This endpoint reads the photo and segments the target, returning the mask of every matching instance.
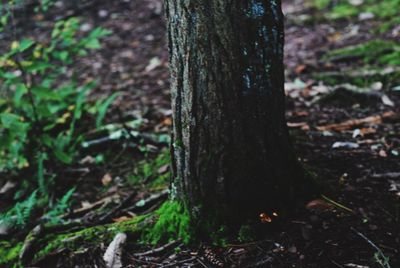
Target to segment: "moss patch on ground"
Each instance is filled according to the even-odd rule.
[[[385,65],[400,66],[400,44],[396,42],[392,41],[378,40],[372,40],[355,46],[351,46],[339,49],[333,50],[327,53],[324,58],[325,59],[329,60],[340,57],[351,57],[358,58],[366,64],[373,64],[373,63]]]
[[[70,249],[74,251],[78,250],[81,248],[87,247],[91,245],[98,245],[101,243],[110,243],[116,234],[122,232],[132,236],[140,234],[143,227],[151,221],[149,216],[138,216],[131,220],[110,224],[91,227],[69,233],[51,235],[51,234],[38,241],[38,245],[47,245],[39,249],[35,255],[35,260],[45,256],[61,247]]]
[[[19,254],[22,248],[23,244],[22,242],[16,244],[4,241],[3,241],[1,242],[0,243],[0,267],[20,267],[18,263]]]
[[[359,87],[370,88],[371,85],[376,82],[381,82],[386,89],[396,85],[400,82],[400,44],[393,41],[383,40],[373,40],[354,46],[350,46],[330,51],[321,59],[325,61],[337,62],[336,61],[350,62],[357,64],[357,67],[353,67],[349,69],[338,72],[316,73],[312,76],[316,79],[323,81],[327,84],[332,85],[337,85],[343,83],[349,83]]]
[[[323,81],[325,84],[334,86],[342,84],[350,84],[359,87],[360,93],[364,92],[365,93],[371,91],[371,86],[375,83],[382,83],[384,89],[388,89],[392,88],[400,83],[400,69],[396,70],[380,69],[372,69],[366,68],[364,69],[360,69],[355,72],[351,70],[343,70],[340,72],[328,72],[314,73],[313,78],[319,81]]]
[[[131,220],[104,225],[91,227],[76,231],[61,233],[54,232],[50,229],[44,231],[44,236],[38,239],[34,243],[33,250],[35,253],[33,257],[33,263],[38,260],[60,249],[67,249],[73,252],[75,252],[85,248],[96,247],[101,244],[105,244],[110,243],[116,234],[120,232],[123,232],[130,236],[139,236],[146,225],[152,225],[152,217],[148,215],[145,216],[139,216]],[[23,246],[23,242],[17,243],[13,246],[12,243],[5,242],[1,242],[0,247],[0,267],[20,267],[19,256],[21,250]]]
[[[149,228],[143,233],[142,238],[143,243],[157,244],[161,241],[170,241],[178,239],[181,239],[183,243],[188,244],[192,239],[192,231],[190,227],[190,218],[189,213],[185,207],[180,202],[176,201],[167,201],[154,213],[158,218],[157,222],[153,226]]]
[[[365,12],[369,12],[373,14],[378,18],[382,19],[393,18],[398,16],[398,9],[400,5],[400,0],[365,0],[359,5],[352,4],[347,0],[340,0],[336,1],[328,0],[311,0],[311,5],[320,10],[325,10],[327,18],[335,19],[339,19],[356,16],[361,13]]]

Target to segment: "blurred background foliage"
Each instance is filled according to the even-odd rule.
[[[115,95],[96,101],[89,101],[87,97],[98,81],[90,78],[84,81],[78,80],[74,68],[70,68],[76,57],[89,57],[92,50],[101,49],[101,38],[112,33],[106,29],[96,28],[84,33],[79,30],[82,23],[81,19],[73,16],[56,20],[46,39],[41,40],[33,35],[27,37],[21,34],[16,16],[17,12],[28,5],[30,10],[38,16],[42,16],[57,2],[52,0],[36,1],[14,0],[0,5],[1,36],[7,36],[10,42],[5,42],[8,46],[0,58],[0,175],[18,177],[19,190],[14,197],[16,201],[15,206],[1,214],[0,221],[15,225],[24,226],[36,209],[47,207],[45,215],[52,220],[66,211],[73,189],[66,191],[64,196],[55,201],[52,190],[57,183],[57,175],[55,171],[76,161],[85,132],[100,126],[109,106],[115,98]]]

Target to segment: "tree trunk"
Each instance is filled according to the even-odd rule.
[[[166,0],[166,8],[170,57],[172,106],[173,112],[173,137],[172,152],[174,179],[172,189],[176,191],[178,198],[184,201],[195,221],[205,225],[209,222],[229,225],[242,223],[248,220],[257,220],[261,212],[280,211],[294,200],[295,192],[302,182],[303,173],[292,150],[285,121],[283,49],[284,42],[283,17],[279,0],[246,0],[238,1],[216,0]]]

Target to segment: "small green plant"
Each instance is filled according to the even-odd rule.
[[[38,5],[37,10],[40,10],[44,12],[48,11],[49,8],[55,4],[56,0],[40,0],[39,3],[39,7]]]
[[[51,209],[51,210],[46,213],[43,218],[54,224],[58,223],[62,223],[63,221],[59,216],[67,212],[70,207],[71,199],[72,196],[75,191],[75,188],[72,188],[61,198],[58,201]]]
[[[23,226],[28,222],[31,217],[33,212],[36,207],[37,201],[37,191],[34,191],[28,198],[21,202],[17,202],[12,209],[10,209],[7,213],[1,214],[0,215],[0,225],[18,227]]]
[[[0,30],[4,32],[9,31],[14,40],[10,40],[9,50],[0,56],[0,174],[26,174],[31,174],[31,177],[21,177],[20,185],[23,189],[15,194],[16,205],[1,215],[1,219],[17,219],[10,221],[20,226],[25,224],[29,215],[37,208],[51,202],[51,190],[57,182],[56,175],[52,174],[52,169],[73,163],[79,154],[79,146],[83,139],[83,133],[91,126],[95,128],[101,125],[108,108],[118,95],[115,94],[106,99],[99,100],[94,104],[88,101],[88,94],[96,85],[96,81],[89,78],[84,81],[78,78],[78,74],[72,66],[76,58],[88,55],[89,51],[101,48],[100,39],[111,32],[101,28],[96,28],[88,33],[84,34],[79,31],[81,23],[80,18],[72,17],[65,20],[56,21],[50,35],[46,41],[40,41],[33,38],[18,38],[13,19],[13,7],[24,1],[8,1],[8,4],[0,4]],[[52,220],[66,210],[73,191],[69,191],[56,205],[51,206],[44,218]],[[50,0],[42,0],[36,11],[44,12],[56,1]],[[37,189],[27,200],[22,200],[25,192]],[[92,126],[86,122],[93,122]]]
[[[390,268],[390,259],[384,255],[382,251],[380,250],[374,253],[374,258],[375,262],[379,264],[381,268]]]
[[[88,49],[96,49],[100,48],[98,39],[110,32],[98,28],[92,31],[88,36],[81,38],[76,37],[80,21],[76,18],[71,18],[65,21],[60,21],[56,23],[51,35],[51,44],[42,44],[30,39],[24,39],[12,42],[9,52],[0,57],[0,81],[2,85],[0,109],[0,152],[2,156],[0,162],[0,172],[11,169],[28,167],[34,158],[32,152],[43,151],[54,157],[63,163],[71,163],[81,138],[76,129],[77,122],[81,119],[88,108],[86,98],[88,93],[95,85],[94,81],[89,81],[80,86],[74,77],[64,82],[60,82],[64,76],[67,66],[73,62],[73,56],[86,55]]]
[[[168,182],[170,178],[170,174],[167,169],[164,171],[159,169],[164,169],[170,162],[169,150],[164,150],[154,158],[149,157],[146,159],[139,162],[135,168],[133,173],[128,178],[128,182],[133,185],[137,185],[149,181],[148,187],[152,188],[156,188],[161,186],[165,186]]]

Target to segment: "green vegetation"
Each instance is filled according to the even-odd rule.
[[[42,210],[43,220],[56,221],[57,216],[64,212],[69,205],[72,191],[67,192],[58,202],[52,194],[52,189],[58,184],[55,169],[74,163],[79,155],[79,148],[84,136],[84,132],[100,126],[104,117],[105,113],[115,96],[100,100],[93,104],[88,100],[88,95],[97,83],[91,78],[83,79],[79,78],[79,73],[72,67],[76,58],[88,56],[90,51],[100,49],[100,39],[111,33],[101,28],[96,28],[84,34],[80,33],[81,20],[76,17],[56,21],[52,30],[46,40],[29,37],[20,37],[13,21],[12,7],[22,4],[22,1],[8,1],[8,4],[0,4],[0,31],[13,37],[8,50],[0,55],[0,174],[11,176],[18,180],[19,188],[14,197],[16,205],[0,214],[0,224],[10,224],[14,226],[23,227],[36,211]],[[55,1],[41,1],[35,10],[39,12],[46,11]]]
[[[392,41],[376,40],[373,40],[354,46],[344,48],[331,51],[326,54],[325,59],[329,59],[328,60],[339,57],[352,57],[361,59],[365,64],[371,64],[375,63],[379,64],[386,65],[400,66],[400,44]]]
[[[148,216],[138,216],[131,220],[105,225],[86,228],[78,231],[57,233],[58,232],[51,231],[51,226],[44,232],[44,236],[37,239],[34,243],[35,253],[32,259],[37,260],[59,249],[68,249],[74,252],[87,248],[91,245],[97,247],[103,243],[110,243],[116,234],[120,232],[123,232],[132,237],[137,236],[142,232],[142,229],[152,222],[152,218]],[[0,267],[20,267],[19,256],[23,243],[2,242],[0,244]]]
[[[196,222],[196,220],[192,219],[189,212],[180,201],[171,200],[164,203],[155,213],[158,218],[155,224],[143,232],[142,239],[143,243],[157,244],[158,243],[180,239],[186,244],[195,242],[200,235],[204,239],[208,239],[213,244],[219,246],[226,246],[229,237],[228,228],[215,222],[216,217],[211,212],[207,219],[202,219]],[[194,233],[195,229],[200,231],[200,233]]]
[[[156,244],[162,241],[169,241],[173,240],[180,239],[186,244],[192,241],[193,237],[190,222],[190,217],[188,212],[184,206],[180,202],[176,201],[167,201],[154,213],[158,218],[156,223],[151,227],[144,232],[142,238],[142,242]]]
[[[238,241],[244,243],[256,240],[256,234],[253,228],[249,225],[242,225],[238,233]]]
[[[372,40],[355,46],[350,46],[330,51],[323,57],[323,61],[347,61],[351,60],[357,62],[359,67],[357,69],[351,68],[350,70],[338,72],[316,73],[313,75],[315,79],[323,81],[327,84],[334,85],[345,83],[351,84],[368,90],[374,82],[380,82],[386,88],[390,88],[397,85],[400,81],[400,72],[398,69],[400,66],[400,44],[392,41],[376,40]]]
[[[23,242],[17,243],[17,244],[4,241],[0,241],[0,267],[22,267],[18,264],[18,260],[20,252],[23,246]]]
[[[400,0],[381,0],[377,1],[373,0],[365,0],[360,2],[360,5],[351,4],[351,2],[346,0],[333,1],[329,0],[311,0],[312,5],[321,10],[327,10],[328,12],[326,16],[332,19],[339,19],[343,18],[356,16],[361,13],[365,12],[369,12],[373,14],[377,17],[383,19],[391,18],[398,16],[398,9],[400,5]]]
[[[145,186],[151,189],[164,188],[169,182],[171,174],[168,170],[168,166],[170,162],[170,155],[169,150],[165,149],[154,158],[149,157],[148,155],[147,159],[142,160],[135,166],[134,171],[128,178],[128,183],[134,186],[142,184],[148,181],[147,185]]]
[[[367,92],[371,90],[371,87],[375,82],[382,83],[384,89],[389,89],[397,85],[400,81],[400,72],[395,70],[388,72],[382,69],[374,68],[362,68],[356,71],[350,70],[339,72],[330,72],[314,73],[313,78],[317,80],[322,81],[326,84],[331,85],[337,85],[345,83],[359,87],[356,91],[363,92]]]

